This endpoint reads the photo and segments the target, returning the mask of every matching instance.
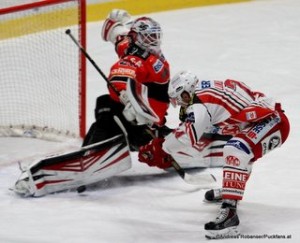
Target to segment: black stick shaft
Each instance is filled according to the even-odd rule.
[[[114,85],[111,84],[106,76],[95,62],[90,56],[87,52],[76,39],[72,34],[70,29],[67,29],[65,33],[67,34],[78,47],[85,56],[95,68],[102,77],[107,83],[114,91],[119,97],[120,93],[117,89],[116,89]]]

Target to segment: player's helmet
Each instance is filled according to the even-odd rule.
[[[194,74],[189,71],[182,71],[178,73],[171,79],[168,89],[168,93],[170,100],[171,104],[175,107],[177,105],[183,106],[187,106],[189,104],[184,100],[183,99],[183,94],[188,94],[190,99],[191,99],[194,93],[196,86],[198,82],[198,77]]]
[[[162,36],[162,31],[160,26],[158,22],[157,22],[151,18],[147,17],[143,17],[136,19],[133,23],[131,28],[131,32],[135,33],[134,38],[135,44],[136,44],[140,47],[146,50],[148,49],[153,51],[156,52],[160,52],[160,48]]]

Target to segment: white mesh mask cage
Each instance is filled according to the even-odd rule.
[[[142,48],[147,50],[148,49],[157,52],[161,51],[160,50],[162,35],[162,30],[159,24],[159,23],[152,19],[147,17],[142,17],[135,20],[132,25],[131,30],[132,31],[136,33],[136,36],[135,43]]]

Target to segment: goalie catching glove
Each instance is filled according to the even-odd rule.
[[[107,18],[104,22],[102,28],[101,36],[104,41],[109,41],[115,44],[117,36],[121,35],[125,35],[128,33],[132,23],[130,14],[125,10],[117,9],[113,9],[110,13]]]
[[[151,168],[155,166],[159,168],[164,169],[171,167],[173,159],[170,155],[163,151],[162,146],[164,139],[162,138],[154,138],[151,142],[146,145],[140,147],[138,157],[140,162],[148,164]]]

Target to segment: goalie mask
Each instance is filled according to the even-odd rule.
[[[150,18],[146,17],[142,17],[137,19],[133,22],[131,29],[131,33],[134,33],[134,38],[135,44],[142,48],[146,50],[148,49],[153,52],[158,53],[160,52],[160,48],[162,35],[162,31],[160,26],[159,23]]]
[[[187,106],[191,100],[198,82],[198,79],[196,75],[188,71],[182,71],[178,73],[171,79],[168,90],[168,94],[170,99],[171,104],[175,107],[178,105],[183,106]]]

